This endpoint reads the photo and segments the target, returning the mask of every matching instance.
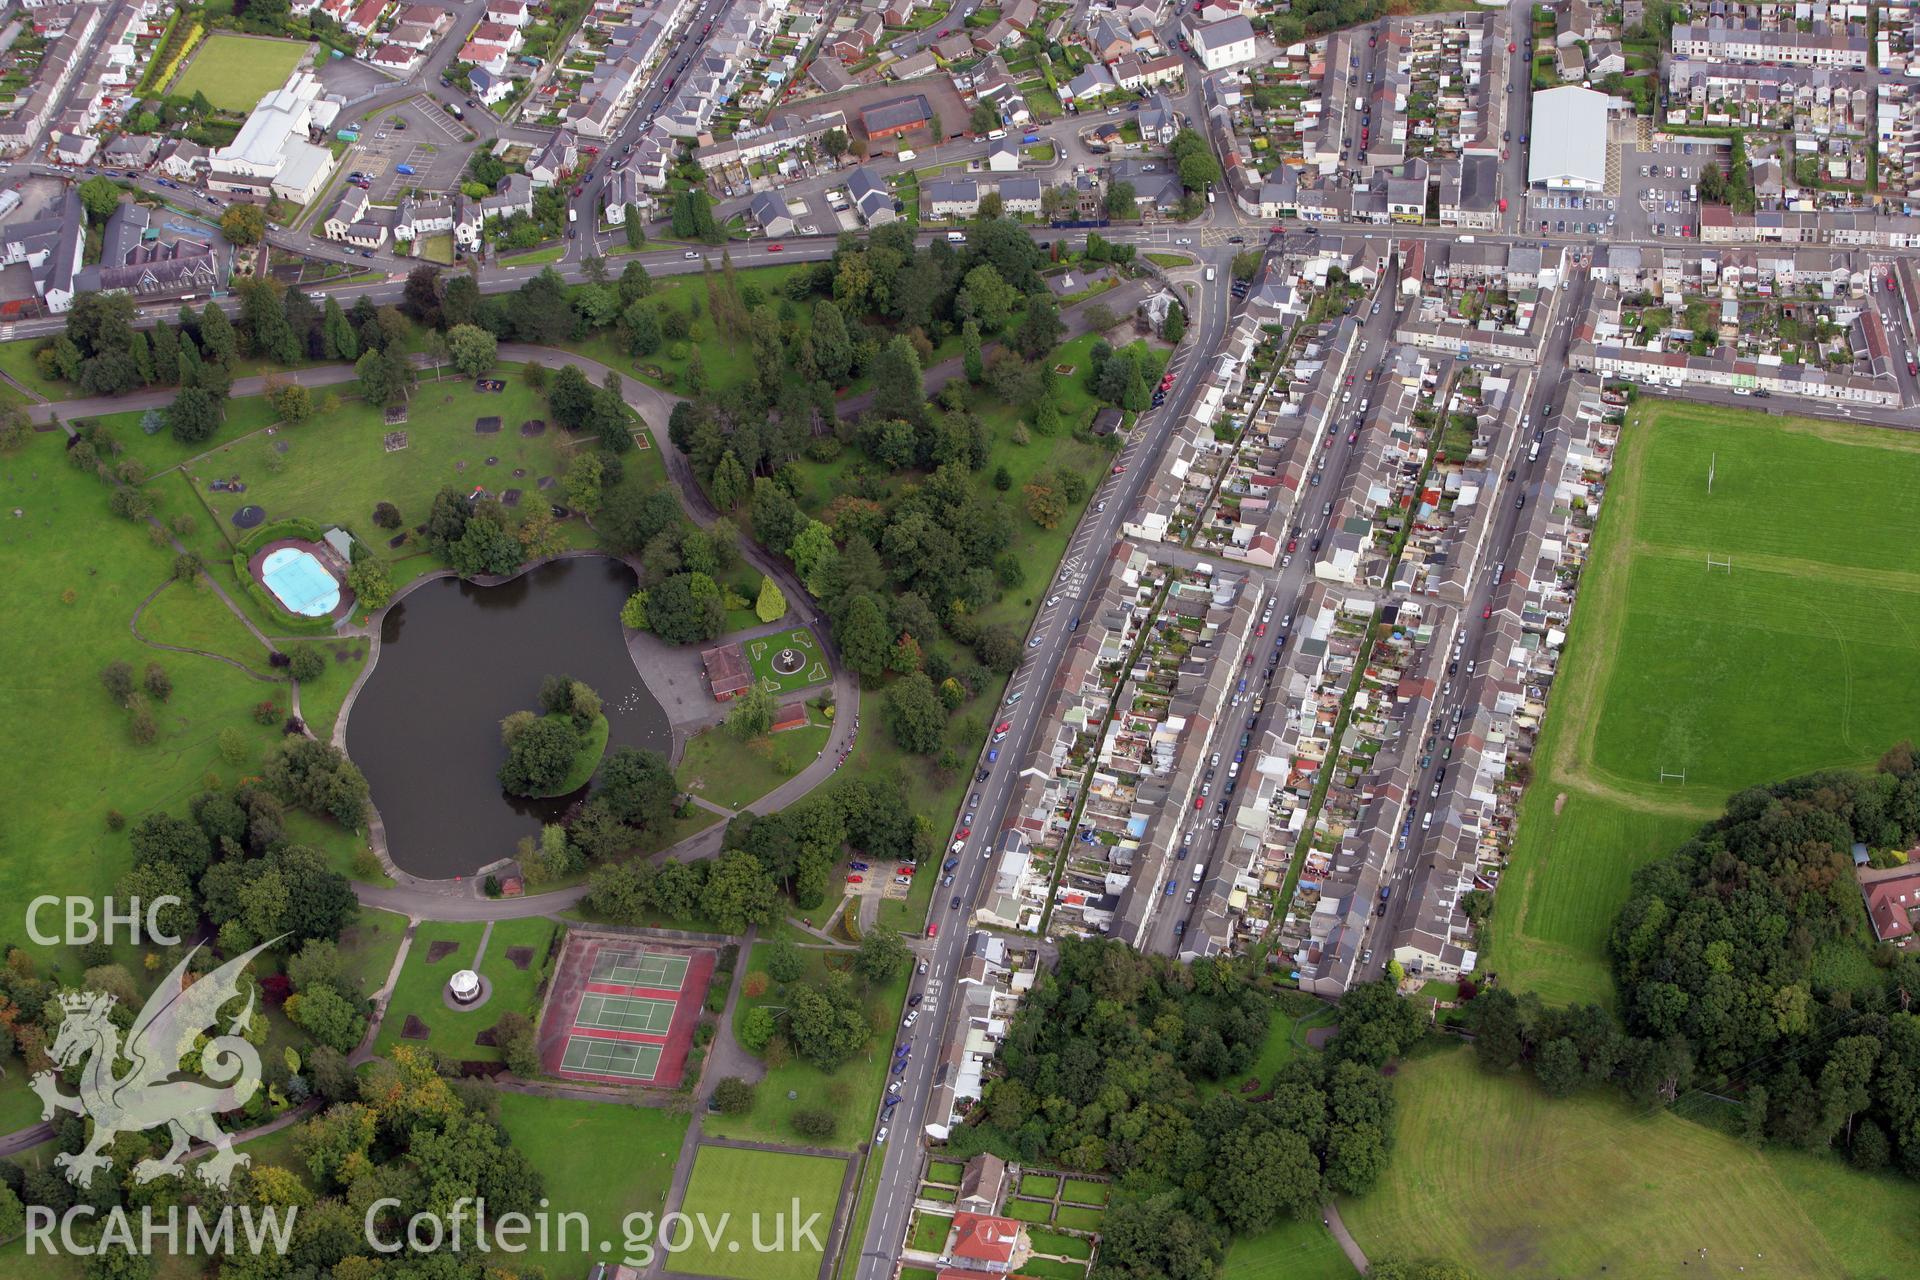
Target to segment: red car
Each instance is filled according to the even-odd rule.
[[[1353,375],[1348,375],[1346,381],[1346,386],[1352,386],[1355,380]]]
[[[1123,464],[1117,465],[1112,468],[1111,474],[1116,475],[1123,474],[1126,470],[1126,466]]]
[[[575,186],[572,190],[572,194],[574,197],[578,197],[582,195],[584,191],[584,185],[580,184]]]
[[[929,924],[927,935],[930,938],[937,938],[939,933],[939,924],[937,922]]]
[[[1347,440],[1349,444],[1357,443],[1357,431],[1353,431],[1348,434]]]
[[[1287,552],[1291,553],[1297,551],[1298,542],[1298,538],[1291,538],[1288,542],[1286,548]]]
[[[1484,606],[1482,614],[1483,619],[1490,619],[1491,613],[1491,606],[1489,605],[1485,607]]]
[[[779,243],[772,243],[767,248],[767,252],[772,253],[783,252],[783,246]]]
[[[971,833],[970,827],[961,827],[956,834],[956,838],[961,839],[967,838]]]
[[[1010,727],[1010,720],[1003,720],[996,728],[995,732],[1000,733],[1005,733],[1009,731]]]
[[[587,145],[581,148],[583,153],[589,155],[598,155],[600,149],[596,146]]]
[[[1257,625],[1255,634],[1257,638],[1265,636],[1267,629],[1267,624],[1263,622]]]
[[[863,883],[863,875],[857,874],[851,874],[846,877],[848,883],[856,884]]]
[[[1205,800],[1204,796],[1196,796],[1195,801],[1195,806],[1196,810],[1203,810],[1205,806]]]
[[[1517,52],[1517,43],[1510,42],[1506,49],[1510,54]]]

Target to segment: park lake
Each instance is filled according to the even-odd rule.
[[[499,722],[513,711],[535,708],[543,677],[560,673],[588,683],[601,695],[609,725],[608,749],[625,746],[668,752],[672,741],[667,716],[639,678],[624,642],[618,610],[637,587],[635,574],[620,560],[594,555],[549,562],[499,586],[479,586],[448,577],[423,582],[389,608],[383,620],[378,661],[350,710],[345,748],[367,777],[393,862],[402,871],[425,878],[460,877],[514,853],[518,839],[561,815],[582,793],[529,801],[504,794],[495,775],[505,757]]]

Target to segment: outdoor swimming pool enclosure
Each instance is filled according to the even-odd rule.
[[[284,607],[297,615],[315,617],[328,615],[337,607],[340,599],[340,584],[312,553],[295,547],[281,547],[270,552],[261,563],[260,575],[263,582]]]

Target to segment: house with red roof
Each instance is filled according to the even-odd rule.
[[[1023,1258],[1030,1251],[1023,1240],[1023,1224],[1010,1218],[962,1212],[954,1216],[949,1240],[943,1256],[965,1270],[997,1275],[1014,1272],[1016,1257]]]
[[[389,0],[362,0],[342,25],[353,34],[364,36],[371,32],[388,4]]]
[[[1915,932],[1913,916],[1920,907],[1920,865],[1910,864],[1879,870],[1864,866],[1858,868],[1857,873],[1875,938],[1904,948],[1912,945]]]

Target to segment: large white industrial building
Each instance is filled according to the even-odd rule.
[[[309,142],[309,131],[327,129],[338,115],[339,104],[323,98],[320,82],[310,71],[296,70],[282,87],[262,97],[231,144],[211,153],[210,189],[258,191],[263,185],[282,198],[302,206],[317,197],[335,164],[330,148]]]
[[[1566,86],[1534,93],[1528,165],[1528,185],[1556,191],[1599,192],[1606,188],[1609,95],[1576,86]]]

